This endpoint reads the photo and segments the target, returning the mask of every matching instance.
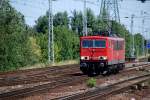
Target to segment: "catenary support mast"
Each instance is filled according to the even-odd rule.
[[[83,14],[84,12],[83,17],[83,36],[87,36],[88,35],[87,30],[87,15],[86,2],[88,1],[84,0],[84,3]]]
[[[52,0],[48,0],[49,4],[49,21],[48,19],[49,24],[48,31],[49,29],[48,38],[48,61],[50,64],[51,60],[53,64],[54,62],[54,41],[53,28],[53,19],[52,6]]]

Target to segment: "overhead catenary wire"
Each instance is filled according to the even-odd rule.
[[[16,3],[21,5],[26,6],[37,9],[34,11],[38,11],[42,9],[41,8],[39,5],[34,5],[30,3],[32,2],[23,2],[19,3],[19,2],[12,1],[11,3],[15,3],[16,5]],[[51,43],[49,43],[48,47],[49,45],[49,47],[52,46],[51,48],[51,52],[50,50],[49,53],[52,52],[51,56],[53,57],[49,59],[52,59],[53,64],[54,62],[54,49],[53,51],[54,47],[54,43],[52,41],[53,41],[54,36],[52,35],[50,35],[48,36],[52,38],[50,39]],[[77,0],[75,1],[80,1],[85,2],[86,1],[86,3],[94,5],[99,7],[100,5],[94,2],[93,2],[85,0]],[[86,28],[82,30],[86,33],[84,34],[87,34],[87,25],[86,27],[87,23],[86,16],[83,18],[85,18],[84,22],[85,21],[83,25],[85,25]],[[49,28],[51,28],[51,31],[53,31],[53,20],[55,18],[51,17],[53,18],[48,20],[52,23],[50,24],[51,25],[52,25],[52,28],[50,25]],[[46,6],[45,3],[47,2],[42,1],[41,3],[37,3],[44,6]],[[32,19],[36,18],[37,17],[31,16],[24,16]],[[136,16],[138,17],[135,16],[134,18],[142,18],[144,17],[142,17],[138,16],[140,17]],[[3,0],[1,0],[0,5],[0,9],[1,7],[1,5]],[[150,19],[148,15],[147,17],[145,17],[145,19],[148,18],[146,19]],[[135,29],[136,24],[134,27]],[[51,13],[52,15],[52,12]]]
[[[28,6],[31,7],[31,3],[26,3],[26,5],[22,4],[21,5],[23,5],[23,6]],[[44,4],[45,5],[44,3],[46,3],[46,1],[42,1],[42,3],[39,2],[38,4]],[[18,0],[10,0],[10,1],[14,1],[14,2]],[[32,5],[32,8],[35,8],[34,5]],[[126,13],[124,11],[129,12],[125,10],[123,11],[123,13]],[[34,11],[38,11],[42,9],[39,9]],[[83,1],[83,0],[77,0],[77,1]],[[123,9],[122,8],[120,12],[122,12]],[[28,0],[28,1],[32,1],[32,0]],[[131,15],[128,13],[128,15]],[[147,19],[150,19],[147,17]],[[19,3],[18,1],[17,3]],[[30,4],[30,5],[27,5]],[[93,2],[93,3],[95,3]],[[31,10],[33,10],[31,9]],[[38,1],[38,0],[37,1]],[[76,1],[76,0],[75,0]],[[38,7],[39,8],[39,7]],[[130,9],[129,9],[130,10]]]
[[[27,4],[15,2],[10,1],[11,4],[15,4],[13,6],[16,4],[18,4],[25,7],[22,7],[22,9],[25,8],[23,9],[29,8],[33,8],[29,10],[31,11],[29,12],[32,12],[38,14],[39,14],[39,10],[41,12],[45,9],[43,8],[41,9],[40,7],[34,6],[31,5],[26,3]]]
[[[86,0],[75,0],[73,1],[78,1],[85,2],[86,1],[86,3],[94,5],[99,7],[99,4],[96,3],[91,1]]]
[[[34,4],[29,2],[25,2],[19,1],[19,2],[15,0],[14,2],[14,0],[10,0],[10,3],[18,4],[23,6],[27,6],[38,9],[43,9],[42,6],[44,5],[41,5],[43,3],[39,3],[40,5],[34,5],[36,4],[32,5]],[[44,6],[46,6],[45,4]]]
[[[41,10],[42,11],[39,7],[40,6],[41,8],[41,5],[46,6],[47,4],[46,5],[47,1],[40,0],[36,0],[36,2],[39,2],[38,4],[40,5],[35,4],[37,5],[35,6],[32,4],[31,3],[33,0],[26,0],[28,1],[32,1],[30,2],[26,2],[25,5],[23,4],[25,3],[22,3],[20,4],[19,1],[16,0],[9,0],[12,1],[15,3],[15,1],[18,1],[16,3],[20,5],[31,7],[32,8],[35,8],[35,10],[33,9],[29,10],[34,12],[32,13],[35,13]],[[87,2],[87,4],[91,4],[97,6],[100,6],[98,3],[93,1],[94,2],[92,2],[88,0],[86,0]],[[150,18],[148,17],[144,18],[149,20]],[[77,1],[85,1],[83,0],[74,0]],[[35,18],[29,17],[27,17],[33,19]],[[119,11],[122,12],[122,9]],[[37,11],[37,7],[38,5],[38,9]],[[123,13],[125,13],[124,10]],[[120,17],[121,19],[123,18],[121,17]],[[127,10],[126,12],[128,12]],[[129,13],[128,15],[130,15]],[[100,0],[100,1],[101,1],[102,0]],[[21,0],[21,2],[22,2],[22,1]],[[40,1],[41,1],[42,2],[40,2]],[[97,5],[95,5],[95,4],[96,4]],[[32,5],[33,6],[31,6],[31,5]],[[130,9],[129,8],[129,10],[130,10]],[[30,16],[31,16],[31,15],[30,14]],[[140,17],[139,16],[139,18],[140,18]]]

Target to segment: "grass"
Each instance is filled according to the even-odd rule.
[[[31,66],[27,66],[19,68],[18,70],[23,70],[30,69],[43,68],[53,66],[59,66],[73,64],[78,64],[80,62],[76,60],[67,60],[65,61],[57,62],[53,64],[43,63],[36,64]]]
[[[92,78],[90,78],[89,80],[88,78],[86,85],[87,83],[87,86],[91,88],[96,86],[96,79]]]

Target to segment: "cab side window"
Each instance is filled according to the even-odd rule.
[[[114,46],[114,50],[118,50],[118,42],[117,41],[113,41]]]
[[[123,43],[124,45],[123,41],[118,41],[118,50],[123,50]]]
[[[109,42],[109,48],[112,48],[111,41],[110,39]]]

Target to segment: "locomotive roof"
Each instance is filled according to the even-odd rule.
[[[117,37],[113,37],[101,36],[83,36],[79,38],[84,39],[101,39],[99,38],[104,39],[119,40],[124,40],[124,38]]]

